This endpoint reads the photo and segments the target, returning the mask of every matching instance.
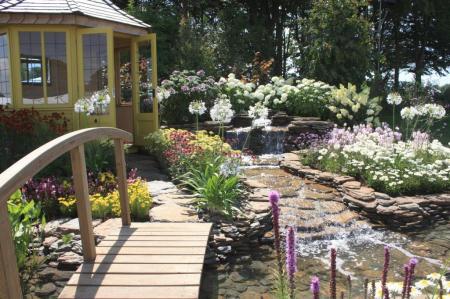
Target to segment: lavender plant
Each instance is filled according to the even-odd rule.
[[[287,230],[286,237],[286,264],[287,274],[289,285],[290,294],[290,298],[293,299],[295,294],[295,274],[297,270],[297,266],[296,245],[296,238],[294,229],[291,225]]]

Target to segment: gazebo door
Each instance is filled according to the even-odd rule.
[[[78,85],[78,93],[80,98],[86,97],[90,98],[97,93],[103,94],[108,93],[110,97],[110,101],[109,105],[97,105],[95,110],[91,115],[87,117],[79,113],[79,127],[111,126],[115,127],[115,111],[114,88],[114,58],[113,31],[109,28],[96,28],[94,29],[77,29],[77,43]]]
[[[133,102],[134,126],[135,144],[139,145],[143,145],[144,137],[159,128],[158,111],[158,101],[156,98],[157,74],[156,51],[156,34],[149,34],[147,35],[138,37],[133,39],[131,49]]]

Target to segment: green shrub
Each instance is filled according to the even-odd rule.
[[[15,245],[15,250],[17,261],[20,272],[32,270],[33,262],[30,256],[35,256],[35,251],[32,247],[31,251],[29,245],[33,243],[34,238],[41,237],[35,232],[39,225],[45,226],[45,217],[42,213],[40,204],[33,201],[23,201],[19,190],[9,199],[8,204],[8,208],[9,220],[11,225],[13,238]]]
[[[211,213],[212,214],[223,214],[227,216],[232,216],[234,208],[241,194],[241,187],[239,179],[236,175],[224,173],[223,169],[225,160],[218,156],[217,158],[204,164],[203,167],[191,167],[190,171],[184,174],[178,178],[183,185],[194,191],[198,198],[196,201],[198,207]]]

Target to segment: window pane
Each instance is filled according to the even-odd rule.
[[[132,83],[131,76],[130,49],[119,50],[119,62],[120,70],[119,68],[120,92],[120,103],[122,104],[131,103],[132,99]]]
[[[140,110],[141,113],[149,113],[153,112],[153,100],[152,77],[152,68],[151,45],[150,41],[145,41],[138,44],[139,60],[139,88]]]
[[[19,32],[20,55],[21,67],[22,95],[24,104],[44,104],[42,77],[42,56],[41,47],[40,32]]]
[[[66,50],[66,33],[62,32],[44,32],[45,50],[45,56],[47,64],[46,70],[47,78],[47,104],[66,104],[69,102],[68,89],[67,65]]]
[[[11,92],[9,72],[9,58],[8,41],[8,37],[6,33],[0,33],[0,105],[12,104],[11,97]]]
[[[107,36],[103,32],[98,34],[87,34],[83,35],[83,64],[85,96],[88,96],[97,91],[103,90],[108,87],[107,68]]]

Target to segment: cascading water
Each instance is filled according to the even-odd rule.
[[[233,129],[226,132],[226,139],[230,141],[234,148],[241,150],[245,146],[246,149],[250,149],[251,152],[259,155],[266,154],[282,154],[284,151],[284,140],[286,131],[286,127],[276,127],[268,126],[263,128],[256,128],[249,127]]]

